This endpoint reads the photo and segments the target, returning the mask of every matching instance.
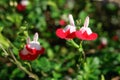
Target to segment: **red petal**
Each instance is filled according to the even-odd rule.
[[[101,43],[98,47],[99,51],[100,50],[106,47],[106,45],[102,44]]]
[[[37,51],[34,47],[33,49],[29,47],[28,43],[26,46],[26,49],[30,52],[32,52],[29,54],[33,55],[36,54],[36,50]]]
[[[88,35],[86,31],[83,33],[80,31],[76,31],[76,33],[75,33],[77,38],[84,40],[95,40],[96,39],[98,35],[95,33],[91,33],[93,34]]]
[[[26,6],[19,4],[17,6],[17,10],[20,11],[20,12],[25,10],[26,8]]]
[[[62,28],[56,30],[56,35],[60,38],[64,39],[66,36],[66,34],[64,33]]]
[[[89,37],[90,40],[96,40],[98,36],[96,33],[92,33]]]
[[[31,61],[36,59],[39,55],[38,54],[32,55],[28,53],[27,55],[23,55],[22,51],[20,51],[19,55],[22,60],[30,60]]]
[[[69,30],[65,32],[63,32],[63,29],[59,28],[61,29],[57,29],[56,34],[59,38],[66,39],[72,39],[76,37],[75,32],[71,33],[70,34],[70,30]]]
[[[75,32],[67,34],[66,39],[72,39],[76,37]]]
[[[37,50],[37,54],[43,54],[45,50],[44,48],[39,49],[41,50]]]

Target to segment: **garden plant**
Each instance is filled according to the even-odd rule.
[[[120,5],[119,0],[62,0],[0,0],[0,80],[119,80],[120,78]]]

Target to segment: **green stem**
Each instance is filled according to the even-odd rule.
[[[9,58],[8,55],[9,55],[7,51],[3,48],[1,44],[0,45],[1,50],[2,49],[5,54],[5,56],[7,56],[10,61],[15,64],[16,64],[18,68],[19,68],[23,71],[29,75],[29,77],[33,78],[35,80],[40,80],[38,76],[35,74],[34,74],[26,69],[26,68],[22,66],[22,65],[15,57],[12,51],[11,52],[11,48],[10,50],[9,48],[10,54],[13,59]]]
[[[9,55],[6,50],[5,50],[1,44],[0,45],[1,48],[5,54],[5,56],[8,56]]]
[[[80,42],[80,47],[79,47],[83,56],[84,60],[85,58],[85,53],[83,49],[82,44],[83,41]]]
[[[79,48],[79,45],[78,44],[73,41],[75,40],[69,40],[69,41],[75,48]]]
[[[80,45],[77,44],[77,42],[76,44],[74,40],[69,40],[69,41],[72,45],[73,46],[78,49],[79,52],[83,54],[81,55],[80,53],[80,58],[82,58],[82,55],[85,60],[85,53],[83,49],[82,44],[83,41],[80,42]]]
[[[21,69],[23,71],[29,75],[29,77],[33,78],[35,80],[40,80],[38,76],[35,74],[34,74],[26,69],[26,68],[22,66],[22,65],[15,57],[12,51],[11,50],[10,48],[9,50],[11,55],[14,61],[12,62],[17,65],[17,67]]]

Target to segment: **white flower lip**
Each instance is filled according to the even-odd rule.
[[[89,17],[87,16],[85,20],[84,25],[80,30],[83,34],[85,31],[86,31],[88,35],[92,34],[92,30],[88,27],[89,23]]]
[[[74,22],[73,16],[70,14],[69,13],[69,18],[70,24],[66,26],[63,30],[63,32],[65,32],[69,30],[70,30],[70,34],[71,33],[76,31],[76,28]]]
[[[89,17],[87,16],[84,23],[84,27],[88,27],[89,23]]]
[[[23,6],[27,6],[29,3],[29,1],[27,0],[23,0],[20,2]]]
[[[38,41],[38,33],[35,33],[34,38],[33,36],[33,41],[30,40],[30,38],[27,38],[27,43],[30,48],[32,49],[36,48],[34,49],[39,50],[41,49],[41,46],[39,42]]]
[[[103,37],[100,39],[102,44],[107,45],[108,41],[107,42],[107,38]]]
[[[75,26],[73,17],[70,13],[69,16],[70,25]]]
[[[83,27],[79,30],[83,33],[86,31],[89,36],[92,32],[92,30],[90,28],[86,27]]]
[[[62,30],[65,32],[69,30],[70,30],[70,34],[71,33],[76,31],[76,28],[74,26],[68,25]]]

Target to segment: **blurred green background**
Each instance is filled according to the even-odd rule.
[[[39,32],[39,41],[41,44],[45,49],[45,54],[40,56],[39,58],[34,61],[30,62],[32,68],[32,72],[33,72],[39,76],[41,80],[119,80],[120,78],[120,1],[118,0],[28,0],[29,4],[22,8],[22,10],[17,8],[20,3],[21,5],[21,0],[0,0],[0,43],[6,50],[10,47],[12,47],[14,53],[17,59],[21,61],[21,62],[25,67],[29,69],[29,68],[25,61],[20,60],[19,55],[19,51],[23,48],[26,43],[26,37],[28,37],[28,35],[32,38],[35,32]],[[68,23],[69,25],[68,18],[68,14],[72,14],[76,23],[75,23],[77,27],[81,27],[83,25],[85,17],[88,16],[90,17],[90,23],[89,27],[91,28],[93,32],[96,32],[99,36],[97,40],[93,41],[83,41],[83,46],[85,53],[86,58],[84,63],[82,63],[82,64],[78,62],[78,56],[79,52],[73,47],[68,45],[65,40],[58,38],[55,34],[56,29],[62,27],[64,28]],[[0,80],[31,80],[28,75],[23,72],[19,69],[5,57],[4,53],[0,48]],[[76,20],[81,20],[81,23],[82,24],[78,25]],[[77,66],[78,63],[81,66]]]

